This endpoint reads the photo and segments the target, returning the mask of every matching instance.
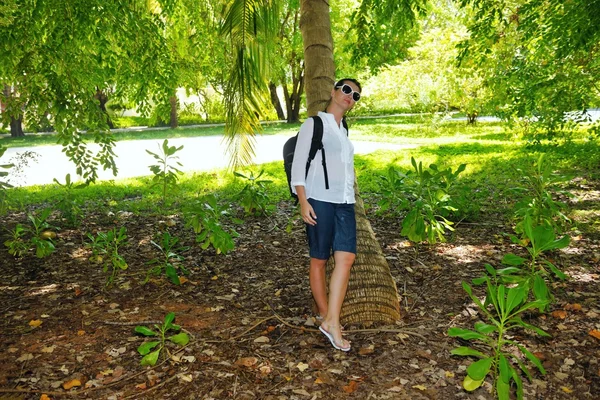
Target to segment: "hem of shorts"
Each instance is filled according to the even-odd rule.
[[[337,248],[332,252],[335,253],[337,251],[341,251],[351,253],[355,255],[357,254],[356,248],[352,249],[342,248]]]
[[[326,256],[322,256],[323,253],[317,254],[311,252],[310,254],[309,252],[310,258],[314,258],[322,260],[328,260],[330,258],[331,254],[330,254]]]

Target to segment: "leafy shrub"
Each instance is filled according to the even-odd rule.
[[[177,166],[182,166],[181,162],[175,161],[179,158],[174,154],[183,149],[183,145],[177,147],[168,145],[168,139],[165,139],[159,148],[160,152],[159,154],[146,150],[147,153],[153,156],[158,163],[149,167],[151,171],[154,175],[152,179],[152,183],[151,188],[157,186],[161,187],[162,199],[163,206],[166,204],[167,192],[175,188],[179,179],[178,176],[184,173],[171,164],[174,162]]]
[[[426,241],[433,244],[438,241],[445,241],[444,233],[448,230],[453,230],[453,222],[447,219],[450,213],[457,210],[451,204],[451,190],[459,174],[465,170],[466,165],[462,164],[453,172],[451,168],[441,169],[435,164],[431,164],[427,170],[423,168],[422,162],[417,163],[415,159],[411,156],[411,162],[413,169],[404,174],[397,171],[398,178],[394,178],[394,183],[407,199],[409,210],[402,223],[401,234],[407,237],[414,242]]]
[[[55,177],[54,182],[65,189],[60,196],[60,200],[55,205],[56,209],[59,210],[62,216],[70,226],[74,227],[79,225],[83,216],[83,213],[81,201],[77,199],[74,195],[75,190],[84,188],[88,186],[87,184],[81,184],[75,185],[71,180],[70,174],[65,175],[65,183],[61,184]]]
[[[261,170],[257,176],[251,170],[248,176],[236,171],[234,173],[235,176],[243,179],[246,183],[243,189],[236,195],[236,200],[239,201],[246,214],[257,215],[269,215],[275,208],[270,199],[267,193],[267,186],[273,182],[270,180],[260,179],[264,173],[264,170]]]
[[[91,248],[93,255],[91,260],[103,266],[103,271],[106,272],[111,268],[111,272],[106,281],[106,286],[110,286],[114,281],[119,271],[127,269],[128,265],[124,258],[119,253],[120,247],[127,243],[126,227],[121,227],[118,232],[116,228],[106,232],[98,232],[95,237],[88,233],[88,237],[91,241],[87,246]]]
[[[43,258],[53,253],[55,249],[55,245],[53,240],[57,234],[50,229],[54,228],[47,221],[52,211],[48,208],[41,211],[39,216],[33,213],[28,214],[28,219],[31,223],[26,226],[19,224],[10,233],[12,237],[3,243],[8,247],[9,254],[18,257],[25,255],[30,249],[34,248],[36,257]]]
[[[202,200],[193,205],[187,212],[187,226],[192,228],[196,234],[196,241],[201,244],[201,249],[207,249],[210,245],[216,250],[217,254],[225,254],[234,249],[235,245],[234,238],[240,235],[233,230],[228,230],[224,225],[224,219],[230,216],[229,210],[227,205],[220,205],[214,195],[208,195]],[[231,218],[232,222],[237,223],[241,223],[239,219]]]
[[[179,239],[170,235],[169,231],[164,231],[157,242],[151,240],[151,244],[155,246],[161,253],[161,257],[152,260],[148,263],[156,265],[151,269],[148,272],[144,283],[148,282],[151,275],[160,275],[163,270],[166,275],[173,284],[180,285],[180,279],[177,270],[179,269],[185,274],[189,273],[182,264],[177,263],[185,258],[178,253],[187,251],[190,247],[178,246]]]
[[[172,336],[166,337],[167,331],[180,331],[181,327],[173,323],[175,315],[172,311],[165,316],[163,324],[159,325],[154,325],[156,332],[144,326],[135,326],[135,332],[150,337],[158,337],[159,340],[146,342],[139,346],[137,350],[139,354],[143,356],[141,363],[142,366],[154,366],[159,359],[160,353],[165,346],[168,340],[176,345],[185,346],[189,341],[189,336],[184,332],[182,332]]]
[[[544,154],[541,154],[538,159],[533,168],[528,170],[516,169],[521,175],[524,186],[514,190],[526,194],[524,198],[516,206],[515,217],[520,221],[516,224],[515,231],[519,234],[524,234],[523,223],[524,215],[530,215],[534,226],[542,225],[547,226],[557,232],[563,232],[570,220],[565,213],[567,207],[565,203],[554,200],[550,189],[555,187],[561,183],[569,180],[569,177],[553,172],[550,164],[546,162]],[[563,191],[562,194],[570,196],[569,192]]]
[[[511,381],[515,383],[517,399],[523,399],[523,385],[518,368],[531,380],[532,376],[526,365],[509,347],[516,347],[542,374],[546,373],[539,359],[530,351],[511,337],[510,331],[517,329],[526,329],[546,337],[551,336],[541,329],[522,320],[522,314],[528,310],[545,307],[548,300],[527,301],[528,295],[528,290],[526,286],[520,285],[509,288],[501,284],[497,285],[488,280],[486,288],[486,299],[484,304],[472,293],[472,289],[467,283],[463,282],[463,288],[479,309],[480,313],[485,317],[486,322],[476,322],[473,330],[457,328],[450,328],[447,333],[451,337],[458,337],[465,340],[478,342],[476,347],[463,346],[453,349],[450,354],[461,356],[475,357],[479,359],[470,364],[463,382],[463,387],[468,391],[473,391],[480,387],[489,374],[495,382],[496,393],[499,399],[510,399]]]

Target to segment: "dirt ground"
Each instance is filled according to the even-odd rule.
[[[446,243],[421,247],[416,258],[415,248],[399,235],[399,221],[369,216],[400,292],[402,319],[394,326],[345,326],[353,347],[349,354],[334,350],[317,328],[311,309],[307,272],[308,259],[303,228],[298,223],[289,234],[285,231],[291,205],[282,203],[276,213],[268,218],[245,218],[245,224],[237,227],[236,250],[225,256],[194,246],[194,236],[179,216],[159,217],[100,211],[88,214],[80,228],[59,230],[55,254],[41,260],[29,255],[16,260],[3,248],[0,252],[0,313],[3,319],[0,329],[0,399],[340,399],[492,399],[490,383],[470,394],[461,388],[469,358],[450,356],[450,349],[465,344],[447,335],[449,327],[471,328],[479,316],[460,283],[482,275],[485,262],[497,266],[506,252],[520,252],[503,233],[512,228],[490,218],[481,223],[461,223]],[[600,399],[600,340],[589,333],[600,328],[600,236],[576,234],[569,248],[553,254],[554,262],[568,274],[569,280],[552,285],[556,300],[548,314],[528,314],[529,322],[551,333],[551,339],[517,330],[514,338],[539,356],[548,374],[534,373],[531,383],[524,378],[526,399]],[[171,233],[193,248],[185,253],[184,264],[190,272],[182,286],[173,285],[163,276],[142,285],[149,261],[158,255],[150,240],[172,221]],[[86,233],[126,226],[129,241],[121,253],[130,265],[109,289],[105,289],[106,273],[90,261]],[[154,368],[141,366],[137,347],[146,339],[134,332],[135,325],[144,324],[150,328],[170,311],[192,340],[184,349],[171,345]],[[5,216],[6,228],[27,221],[22,213]]]

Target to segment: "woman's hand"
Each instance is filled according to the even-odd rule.
[[[300,210],[302,218],[304,221],[306,223],[313,226],[317,224],[316,220],[317,218],[313,208],[308,201],[302,201],[304,202],[300,202],[300,204],[301,210]]]

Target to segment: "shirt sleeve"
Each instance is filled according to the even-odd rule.
[[[291,185],[293,189],[296,186],[306,186],[306,163],[308,159],[314,128],[314,122],[313,118],[309,118],[302,125],[299,132],[293,159],[291,175]]]

